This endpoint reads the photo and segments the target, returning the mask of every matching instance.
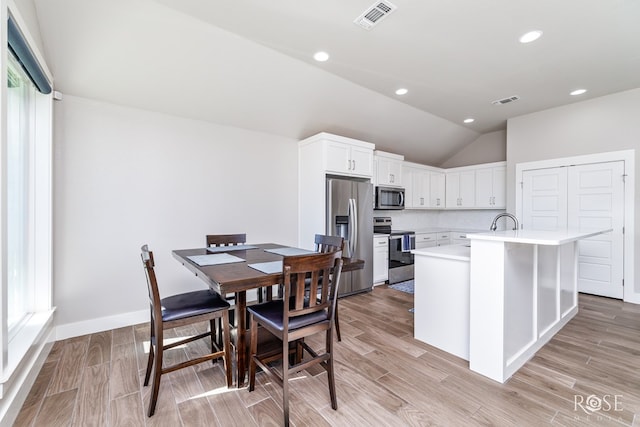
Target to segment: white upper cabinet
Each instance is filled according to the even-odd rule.
[[[404,162],[403,171],[403,181],[405,189],[405,208],[410,209],[444,209],[445,205],[445,173],[436,168],[409,162]]]
[[[471,168],[459,169],[451,169],[446,172],[446,208],[448,209],[475,208],[475,170]]]
[[[437,209],[443,209],[445,206],[445,183],[446,181],[444,172],[430,172],[430,207]]]
[[[316,140],[323,144],[324,151],[323,158],[325,171],[334,174],[346,176],[356,176],[369,178],[373,178],[373,144],[328,134],[319,134],[314,137],[324,136]]]
[[[389,153],[376,150],[374,154],[374,159],[376,167],[375,180],[375,185],[402,187],[403,183],[403,178],[402,176],[404,156]]]
[[[477,208],[489,208],[502,209],[506,208],[506,167],[502,162],[498,165],[489,167],[485,167],[476,169],[476,190],[475,199]]]

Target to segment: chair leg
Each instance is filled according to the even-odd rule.
[[[328,383],[331,401],[331,405],[332,409],[337,410],[337,401],[335,383],[333,361],[333,342],[331,329],[328,329],[326,336],[326,351],[329,356],[329,358],[326,363],[326,367],[328,380]]]
[[[223,328],[223,335],[224,363],[226,378],[227,387],[230,387],[232,384],[232,366],[230,353],[231,353],[230,335],[229,314],[227,310],[222,314],[221,320]]]
[[[249,392],[253,391],[255,387],[255,379],[257,366],[254,358],[257,354],[258,328],[257,322],[252,314],[250,317],[250,342],[249,365]]]
[[[289,358],[287,357],[289,349],[289,344],[287,339],[283,339],[282,345],[283,345],[282,352],[283,350],[282,365],[283,395],[283,404],[284,426],[287,427],[289,426],[289,385],[288,381],[289,375]]]
[[[144,386],[148,386],[149,381],[153,366],[154,358],[154,348],[153,344],[151,344],[149,350],[149,354],[144,382]]]
[[[144,386],[148,386],[148,384],[153,365],[154,357],[155,325],[154,327],[153,313],[152,315],[150,325],[149,351],[149,354],[144,382]]]
[[[218,319],[212,319],[209,321],[210,335],[210,339],[211,351],[212,353],[216,351],[220,347],[217,342],[217,331],[216,320]],[[215,364],[217,361],[217,359],[213,359],[212,362]]]
[[[156,339],[157,355],[155,356],[154,371],[154,375],[148,410],[147,414],[149,418],[154,414],[156,406],[159,391],[160,383],[162,372],[163,348],[163,336],[161,332],[160,334],[156,334]]]

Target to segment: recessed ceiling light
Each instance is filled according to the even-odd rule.
[[[395,91],[396,95],[404,95],[408,93],[408,89],[404,88],[400,88]]]
[[[535,30],[526,33],[519,38],[520,43],[529,43],[534,41],[541,37],[543,31]]]
[[[476,120],[473,118],[465,118],[463,122],[467,124],[472,123]]]
[[[587,90],[585,89],[578,89],[571,92],[570,91],[570,95],[575,96],[583,94],[587,92]]]
[[[320,62],[324,62],[328,60],[329,59],[329,55],[328,53],[323,51],[318,51],[320,52],[316,52],[313,57],[316,61]]]

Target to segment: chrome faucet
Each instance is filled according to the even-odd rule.
[[[514,215],[510,213],[500,213],[494,218],[490,228],[491,231],[496,231],[497,227],[497,220],[504,216],[511,218],[514,222],[514,226],[513,230],[518,230],[519,228],[519,222],[515,215]]]

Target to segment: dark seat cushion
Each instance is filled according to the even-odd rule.
[[[260,323],[268,325],[280,331],[284,331],[283,320],[283,300],[274,300],[264,303],[251,306],[247,308],[249,312],[253,314]],[[289,320],[289,330],[293,330],[323,321],[329,320],[327,310],[322,310],[310,314],[294,317]]]
[[[209,290],[204,290],[200,291],[196,291],[175,295],[161,299],[162,309],[162,317],[164,321],[170,321],[208,313],[227,309],[230,307],[229,303],[221,299],[219,295]]]

